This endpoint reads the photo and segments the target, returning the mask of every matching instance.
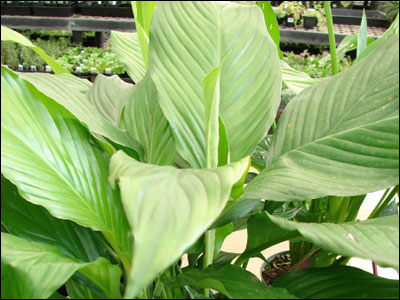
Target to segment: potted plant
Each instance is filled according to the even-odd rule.
[[[274,7],[273,10],[274,10],[274,14],[277,20],[279,25],[283,24],[285,20],[286,14],[284,10],[281,6],[277,6],[279,7]]]
[[[316,26],[318,22],[317,16],[317,12],[314,10],[308,9],[304,11],[302,16],[303,20],[303,27],[306,28],[312,28]]]
[[[133,16],[132,9],[129,1],[80,1],[78,4],[78,13],[83,15],[96,16],[124,17],[128,17],[132,18]]]
[[[64,68],[39,51],[56,74],[32,74],[16,73],[2,66],[2,252],[2,298],[36,298],[61,297],[57,292],[63,285],[69,298],[95,298],[185,299],[210,298],[210,288],[220,294],[214,298],[248,299],[261,298],[307,298],[304,293],[311,292],[322,298],[333,298],[338,290],[342,298],[382,295],[397,298],[398,282],[363,273],[345,266],[322,267],[291,271],[268,288],[245,268],[246,261],[279,240],[311,243],[322,249],[318,253],[330,259],[329,252],[345,257],[358,256],[374,260],[379,265],[398,268],[398,216],[383,217],[364,222],[320,223],[318,209],[326,209],[341,220],[351,218],[342,204],[356,203],[347,199],[398,184],[398,40],[398,35],[386,38],[368,57],[342,73],[315,83],[290,100],[276,126],[272,126],[281,98],[282,76],[278,51],[264,24],[264,17],[258,7],[227,2],[158,2],[155,7],[146,1],[137,6],[136,24],[143,29],[137,33],[112,32],[112,48],[136,85],[127,84],[117,77],[98,75],[93,83],[75,78]],[[249,232],[247,248],[233,264],[236,254],[220,252],[222,242],[235,228],[232,223],[244,220]],[[245,182],[251,163],[250,156],[267,134],[270,126],[274,128],[265,163],[258,175]],[[5,40],[21,41],[22,37],[10,29],[2,27]],[[189,266],[182,268],[178,262],[183,254],[188,254]],[[328,281],[332,284],[331,289],[313,290]]]
[[[302,13],[303,12],[305,8],[302,3],[303,2],[297,1],[285,1],[280,4],[281,9],[285,12],[286,17],[285,22],[285,26],[290,27],[295,27],[295,26],[300,24],[301,23],[301,19]]]

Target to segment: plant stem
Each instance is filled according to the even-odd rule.
[[[208,230],[205,234],[205,250],[203,264],[203,268],[207,268],[211,263],[212,265],[214,251],[215,231],[215,229],[211,230]],[[209,295],[209,289],[204,289],[204,295],[208,297]]]
[[[338,73],[338,66],[337,61],[336,46],[333,22],[330,4],[331,1],[324,1],[324,7],[326,16],[326,20],[328,29],[329,41],[330,50],[332,67],[332,75],[334,75]]]

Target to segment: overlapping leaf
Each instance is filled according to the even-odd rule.
[[[295,299],[297,298],[283,288],[274,288],[268,287],[261,283],[255,275],[237,266],[228,264],[226,265],[211,266],[206,269],[188,269],[182,274],[172,279],[164,278],[163,279],[170,288],[182,287],[187,285],[196,287],[207,288],[211,288],[223,294],[231,299]]]
[[[52,215],[62,219],[67,219],[89,228],[102,231],[120,256],[126,266],[129,266],[131,251],[130,231],[118,193],[112,190],[107,181],[109,158],[101,150],[89,143],[89,132],[67,111],[57,103],[40,92],[30,83],[20,78],[14,73],[6,68],[2,67],[1,78],[1,167],[3,175],[17,186],[22,196],[30,202],[46,207]]]
[[[41,299],[48,298],[59,288],[77,271],[81,272],[102,288],[111,299],[118,299],[120,296],[119,288],[120,284],[121,269],[104,258],[100,258],[92,263],[86,263],[67,257],[58,249],[52,246],[25,240],[7,233],[1,233],[1,281],[2,285],[1,294],[1,299]]]
[[[384,42],[369,59],[361,62],[344,72],[323,81],[307,89],[292,100],[282,115],[269,152],[266,169],[247,185],[244,198],[264,198],[269,200],[284,201],[312,199],[328,195],[347,196],[364,194],[396,185],[399,180],[399,49],[398,35]]]
[[[399,292],[399,281],[382,278],[359,269],[345,266],[333,266],[335,267],[323,268],[304,269],[289,272],[279,278],[274,282],[273,287],[279,287],[287,289],[291,293],[301,299],[394,299],[398,298]]]
[[[175,160],[176,152],[170,126],[161,109],[158,102],[158,92],[150,76],[146,75],[146,77],[137,85],[133,94],[128,101],[124,109],[121,126],[125,128],[133,138],[140,142],[144,149],[144,161],[148,163],[160,165],[173,165]]]
[[[83,261],[88,262],[96,260],[100,256],[106,255],[103,245],[93,231],[87,228],[82,227],[71,221],[61,220],[51,216],[45,208],[31,203],[22,198],[13,184],[2,176],[1,181],[1,223],[7,228],[7,232],[23,238],[27,240],[49,244],[58,248],[67,256]]]
[[[227,202],[232,185],[240,178],[247,166],[248,159],[244,158],[240,161],[220,168],[196,170],[192,169],[178,169],[167,166],[158,166],[141,163],[131,158],[119,150],[111,159],[111,171],[110,182],[118,181],[124,206],[134,234],[134,252],[131,270],[125,297],[135,296],[137,292],[152,280],[172,263],[179,259],[186,249],[193,244],[218,216]]]
[[[113,53],[115,53],[117,57],[122,63],[126,71],[132,80],[136,83],[140,82],[143,78],[145,76],[146,70],[139,42],[137,33],[126,33],[122,32],[112,31],[111,34],[111,45]]]
[[[206,148],[203,92],[203,79],[212,69],[221,65],[223,58],[224,63],[221,69],[220,94],[220,113],[225,124],[230,148],[232,162],[251,153],[271,125],[280,101],[281,76],[276,48],[266,29],[262,12],[257,6],[242,5],[226,2],[160,2],[156,5],[150,31],[149,60],[149,71],[160,93],[160,104],[164,113],[171,125],[179,154],[195,168],[205,167]]]

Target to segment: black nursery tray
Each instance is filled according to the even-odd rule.
[[[91,16],[120,17],[133,18],[132,8],[128,6],[116,6],[107,5],[103,6],[78,6],[77,13],[81,15]]]
[[[32,15],[37,16],[45,16],[64,17],[69,17],[73,15],[74,13],[74,7],[72,4],[68,6],[32,6]]]
[[[7,4],[6,5],[5,1],[1,1],[1,15],[24,15],[29,16],[32,14],[31,7],[27,5],[19,5],[15,3]]]

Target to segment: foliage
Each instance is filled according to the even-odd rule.
[[[98,76],[93,84],[75,77],[59,68],[55,75],[18,73],[1,66],[1,89],[2,241],[1,246],[2,298],[55,297],[57,289],[64,285],[70,298],[177,298],[181,299],[218,298],[304,298],[312,294],[328,298],[357,296],[372,297],[380,290],[385,297],[397,297],[399,281],[391,281],[340,265],[353,255],[373,260],[378,264],[398,269],[398,215],[382,216],[398,190],[399,170],[398,156],[399,60],[398,34],[389,34],[372,49],[367,46],[361,53],[358,61],[335,76],[316,79],[292,68],[279,59],[279,45],[266,28],[265,18],[272,13],[255,5],[220,2],[176,2],[159,2],[153,7],[136,2],[135,15],[141,17],[142,34],[112,33],[112,48],[136,84],[127,84],[116,76]],[[291,271],[269,288],[244,269],[248,260],[264,249],[286,240],[291,240],[294,263]],[[222,241],[235,229],[241,226],[248,227],[247,248],[232,265],[234,254],[220,252]],[[356,216],[366,193],[388,189],[368,221],[355,221]],[[273,125],[281,97],[282,86],[294,87],[297,95],[289,102],[277,126]],[[27,45],[49,61],[48,54],[13,31],[2,27],[2,38]],[[298,283],[302,275],[317,281],[306,288]],[[259,174],[249,174],[250,156],[254,157]],[[178,261],[186,252],[190,265],[182,269]],[[337,282],[345,282],[345,289],[336,288]],[[74,52],[87,58],[94,53]],[[295,270],[302,265],[312,266],[306,270]],[[359,293],[360,283],[366,292]]]

